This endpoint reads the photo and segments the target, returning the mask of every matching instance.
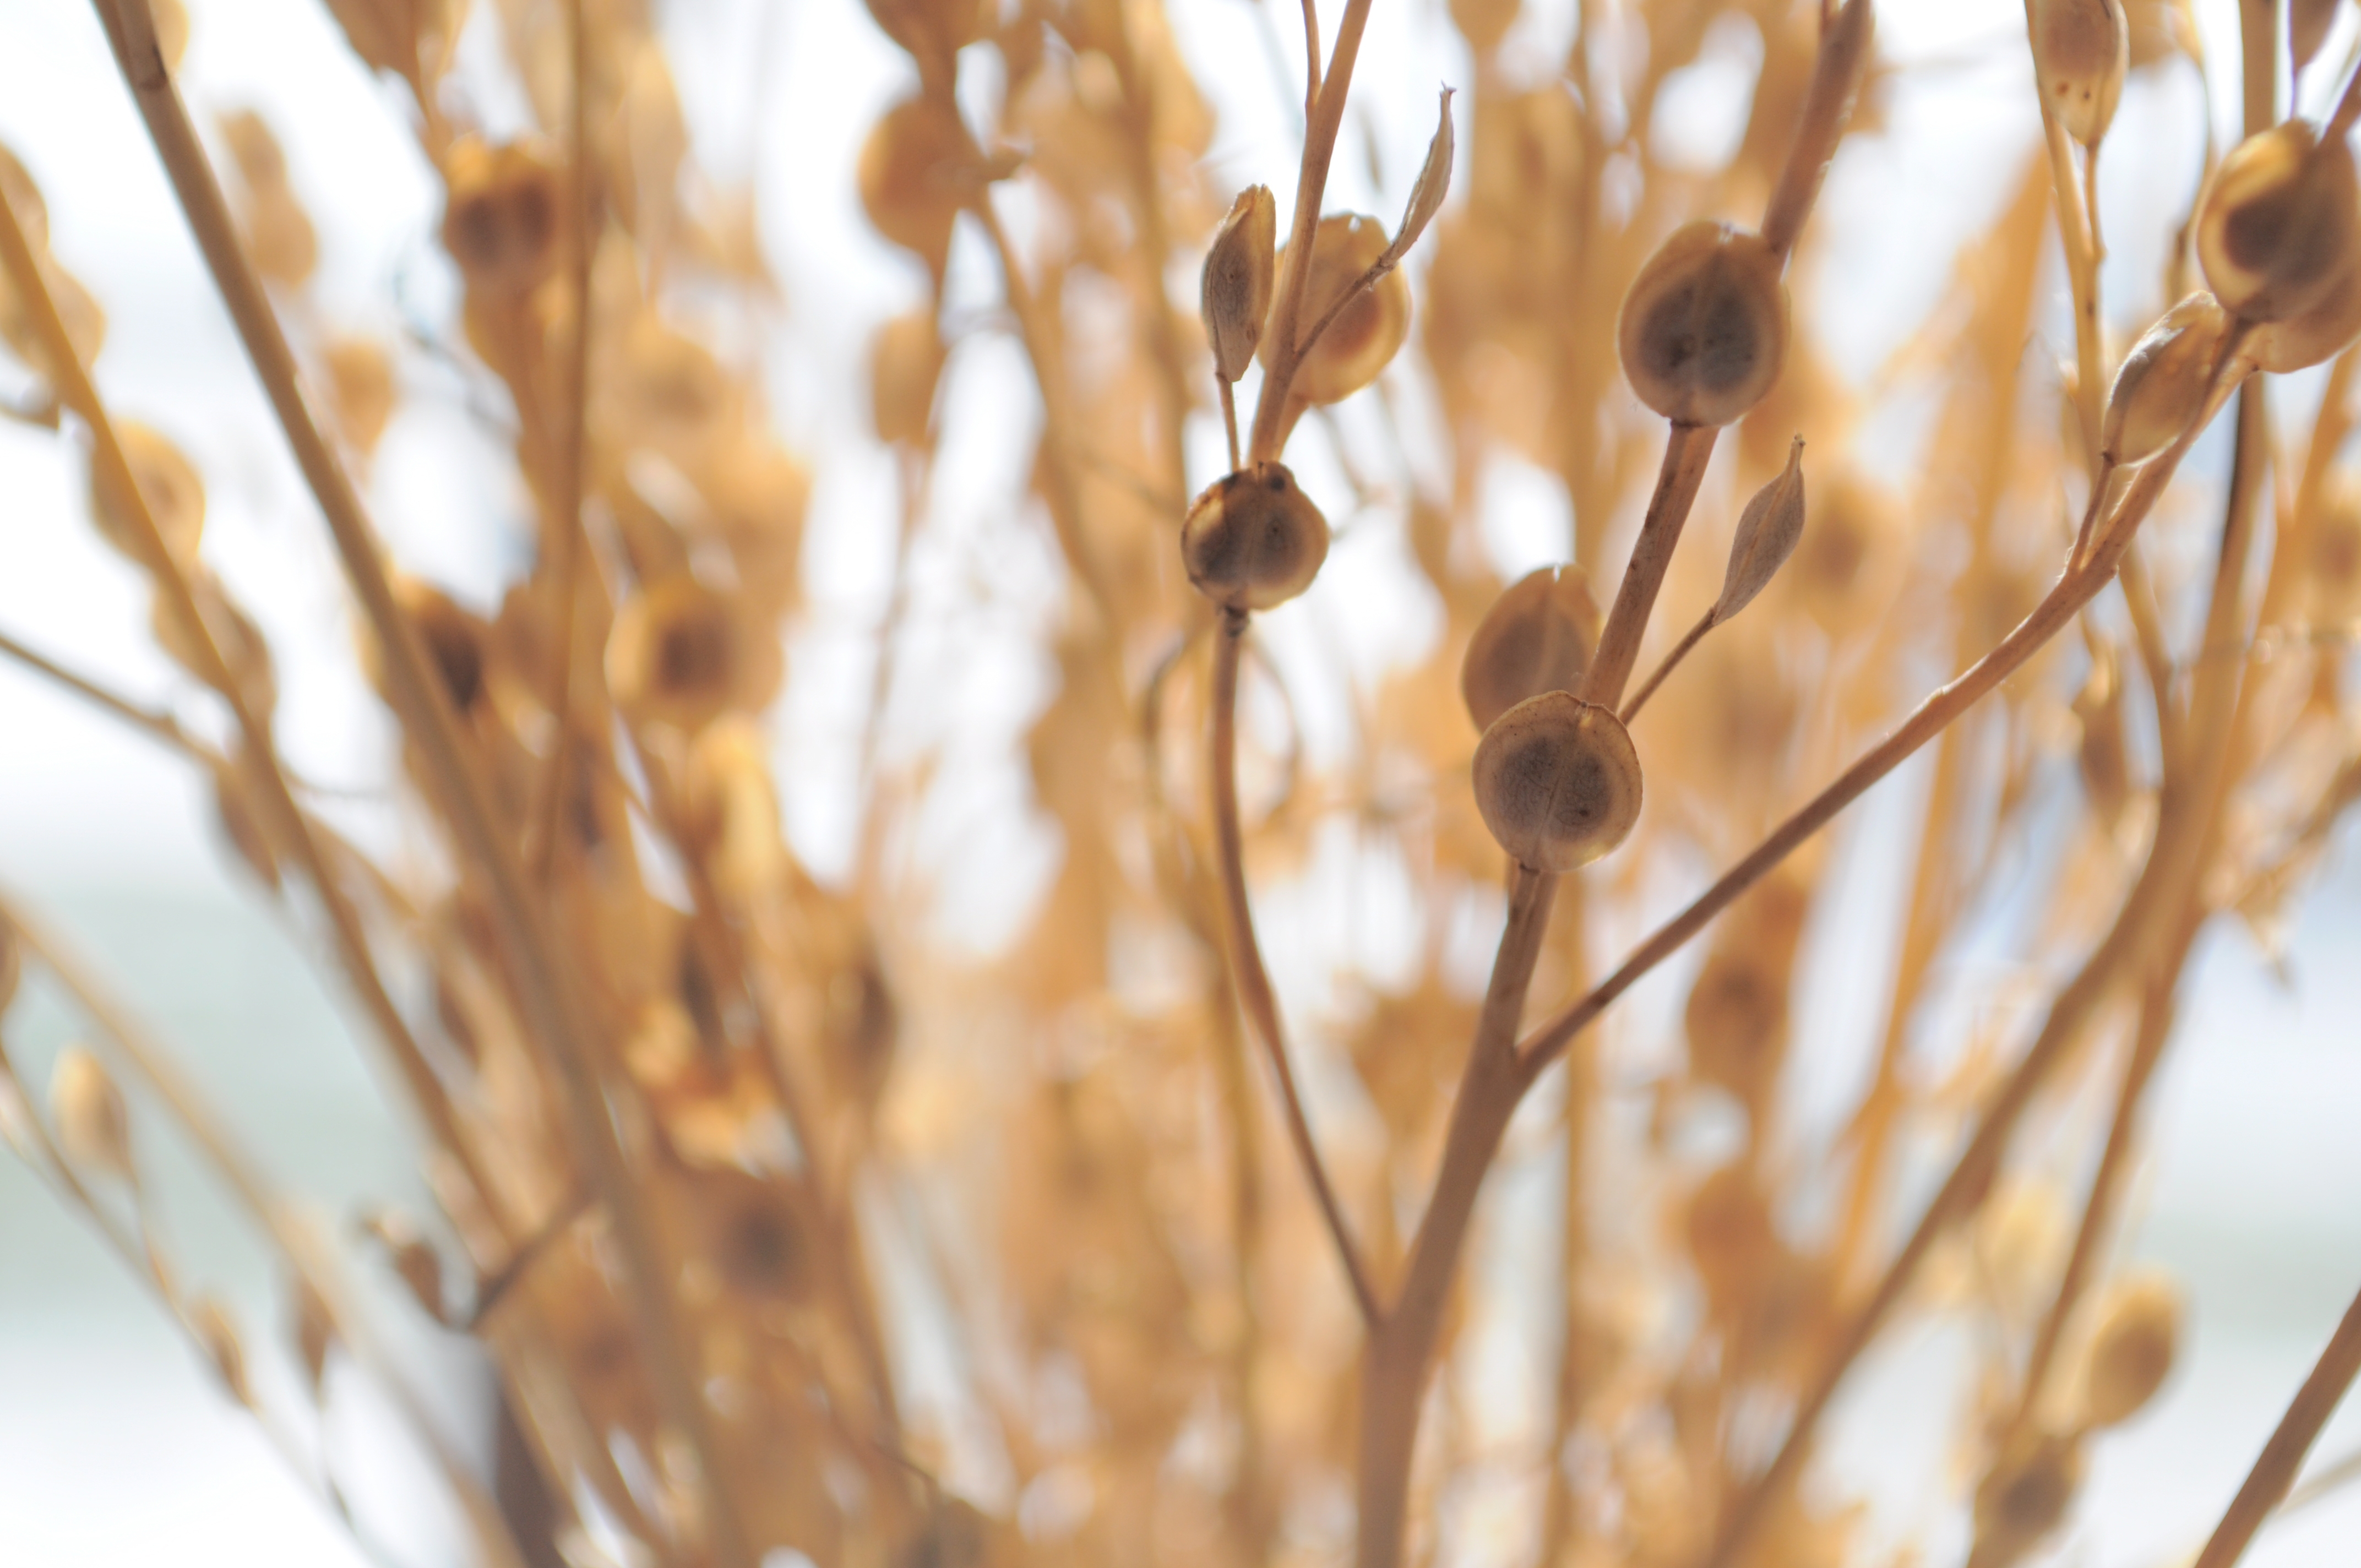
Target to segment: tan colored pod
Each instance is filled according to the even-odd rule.
[[[71,1044],[57,1058],[50,1082],[50,1104],[64,1153],[75,1166],[84,1170],[101,1170],[126,1181],[136,1180],[128,1114],[124,1098],[112,1075],[86,1047]]]
[[[2342,137],[2322,144],[2310,123],[2292,119],[2248,138],[2229,153],[2216,171],[2201,207],[2194,236],[2198,258],[2214,293],[2228,312],[2250,322],[2266,323],[2297,317],[2325,298],[2353,262],[2356,238],[2356,203],[2361,203],[2352,152]]]
[[[880,327],[871,348],[873,423],[881,440],[914,447],[925,445],[937,390],[947,356],[933,310],[924,306],[888,320]]]
[[[1784,359],[1789,330],[1788,301],[1779,258],[1759,236],[1723,223],[1702,219],[1677,229],[1642,267],[1625,297],[1618,323],[1618,345],[1626,377],[1643,404],[1677,423],[1714,427],[1733,422],[1752,409],[1774,383]]]
[[[2115,111],[2129,61],[2129,28],[2122,0],[2032,0],[2029,31],[2040,90],[2050,110],[2069,135],[2088,148],[2104,137]]]
[[[1235,610],[1266,610],[1296,597],[1310,586],[1325,559],[1331,536],[1325,520],[1282,464],[1262,463],[1224,477],[1201,494],[1191,507],[1181,530],[1182,562],[1191,583],[1211,600]]]
[[[2131,465],[2145,461],[2175,440],[2201,412],[2216,356],[2230,323],[2228,315],[2212,294],[2199,290],[2175,304],[2136,342],[2117,372],[2102,421],[2101,455],[2111,464]]]
[[[1611,709],[1553,690],[1519,703],[1488,728],[1474,759],[1474,791],[1480,814],[1495,839],[1521,864],[1536,871],[1565,875],[1618,848],[1635,825],[1643,801],[1641,765],[1628,733]]]
[[[2083,1476],[2083,1456],[2079,1440],[2063,1434],[2034,1434],[1998,1456],[1978,1487],[1974,1501],[1974,1544],[1970,1561],[1980,1568],[2007,1568],[2031,1552],[2063,1523]]]
[[[1219,378],[1234,383],[1242,378],[1253,359],[1269,308],[1275,269],[1276,203],[1268,186],[1256,185],[1240,193],[1208,249],[1201,278],[1201,312]]]
[[[1399,271],[1390,271],[1344,308],[1296,370],[1291,394],[1313,405],[1336,402],[1373,382],[1407,338],[1411,306],[1407,282]],[[1389,248],[1389,236],[1376,219],[1357,214],[1334,214],[1323,219],[1315,231],[1311,274],[1304,291],[1300,333],[1307,333]],[[1274,343],[1266,330],[1257,351],[1267,368]],[[1286,252],[1282,249],[1279,258],[1282,272]]]
[[[115,422],[115,433],[138,495],[173,561],[185,568],[196,562],[205,519],[205,496],[202,480],[187,457],[167,436],[143,422],[127,419]],[[92,480],[93,518],[102,537],[126,558],[145,567],[148,560],[133,510],[108,478],[106,469],[93,460]]]
[[[449,193],[443,227],[443,241],[472,289],[500,298],[529,291],[555,269],[562,203],[561,179],[554,163],[517,142],[493,147],[469,137],[455,144],[445,158],[444,172]]]
[[[2119,1424],[2147,1406],[2154,1398],[2175,1365],[2181,1333],[2182,1306],[2179,1289],[2160,1276],[2149,1275],[2121,1282],[2108,1294],[2092,1347],[2084,1381],[2085,1419],[2095,1428]]]
[[[1463,662],[1461,690],[1472,720],[1482,731],[1515,705],[1547,691],[1577,691],[1587,669],[1600,631],[1601,617],[1580,568],[1570,565],[1537,569],[1501,593],[1473,632]]]
[[[2241,356],[2262,371],[2287,374],[2328,361],[2361,336],[2361,257],[2349,261],[2325,295],[2299,314],[2258,326],[2247,335],[2240,349]]]
[[[642,720],[668,724],[688,734],[697,731],[738,700],[745,683],[749,654],[744,630],[727,598],[683,574],[651,583],[625,600],[618,613],[605,653],[609,689],[625,711]]]
[[[964,127],[950,110],[930,97],[914,96],[893,106],[875,124],[861,150],[857,179],[863,207],[873,225],[890,241],[919,256],[939,277],[946,264],[952,228],[963,201],[972,147]]]

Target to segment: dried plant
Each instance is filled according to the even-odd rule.
[[[1815,212],[1830,162],[1885,113],[1871,0],[1582,1],[1568,54],[1538,63],[1511,0],[1452,0],[1474,77],[1443,95],[1400,218],[1327,212],[1370,0],[1302,4],[1301,146],[1292,184],[1271,149],[1234,193],[1214,181],[1206,82],[1155,0],[868,0],[908,90],[867,130],[853,173],[868,220],[924,277],[920,307],[876,332],[870,391],[900,487],[895,587],[858,765],[859,842],[823,873],[783,831],[782,780],[849,760],[780,750],[763,716],[794,685],[814,469],[711,325],[713,300],[758,320],[774,285],[730,198],[696,167],[654,8],[637,0],[327,0],[354,53],[394,93],[445,199],[438,239],[464,289],[455,341],[397,345],[338,326],[313,287],[319,241],[274,126],[229,104],[208,135],[176,86],[179,0],[93,0],[98,20],[350,584],[358,655],[399,728],[401,795],[433,849],[384,851],[286,763],[272,648],[207,558],[204,475],[161,431],[102,398],[103,306],[49,255],[47,213],[27,171],[0,152],[0,332],[37,395],[17,412],[88,453],[93,541],[127,556],[153,591],[156,641],[191,684],[170,711],[1,636],[0,651],[161,744],[212,790],[255,891],[314,939],[412,1117],[438,1213],[360,1215],[343,1237],[302,1219],[164,1047],[20,899],[0,905],[0,1008],[21,985],[71,996],[91,1042],[35,1064],[0,1050],[0,1119],[17,1152],[115,1249],[329,1508],[345,1511],[309,1419],[348,1360],[389,1394],[438,1462],[484,1562],[818,1565],[1417,1561],[1669,1567],[1872,1561],[1858,1500],[1805,1475],[1835,1398],[1867,1349],[1905,1317],[1949,1317],[1985,1331],[1961,1420],[1971,1568],[2005,1568],[2055,1543],[2093,1453],[2152,1399],[2190,1352],[2172,1282],[2116,1267],[2125,1188],[2199,933],[2217,915],[2269,938],[2361,791],[2361,487],[2344,462],[2361,328],[2360,87],[2314,82],[2342,7],[2248,3],[2242,137],[2163,228],[2160,302],[2144,336],[2101,299],[2100,153],[2131,73],[2191,71],[2186,9],[2128,0],[2031,0],[2010,57],[2037,91],[2039,145],[1944,303],[1863,393],[1837,370],[1828,291],[1806,286],[1870,236],[1860,207]],[[990,502],[1055,561],[1018,639],[1055,672],[1020,742],[1030,802],[982,794],[941,716],[892,725],[962,347],[1012,338],[1038,403],[1016,488]],[[500,409],[529,548],[487,607],[395,565],[368,513],[372,454],[409,399],[411,356],[461,363]],[[1878,1049],[1849,1124],[1834,1136],[1797,1113],[1795,1085],[1821,1070],[1797,992],[1848,875],[1820,831],[1913,759],[1923,774],[1889,965],[1845,982],[1883,999]],[[193,1140],[283,1266],[288,1332],[270,1337],[185,1282],[175,1239],[150,1207],[142,1150],[161,1130]],[[981,954],[945,940],[939,879],[895,851],[949,811],[1014,810],[1053,825],[1061,850],[1040,896],[1003,899],[1006,939]],[[499,1493],[441,1438],[382,1324],[405,1313],[471,1336],[494,1365],[538,1484]],[[1663,95],[1726,22],[1759,42],[1752,105],[1734,149],[1701,172],[1661,147]],[[1539,1430],[1503,1442],[1446,1371],[1498,1327],[1505,1295],[1549,1299]],[[2361,1365],[2360,1301],[2197,1561],[2232,1563]],[[1505,585],[1482,541],[1488,471],[1506,459],[1547,477],[1571,509],[1572,559]],[[1275,979],[1257,933],[1319,860],[1398,890],[1401,959],[1372,957],[1337,915],[1282,915],[1288,967]],[[2018,1044],[2006,1024],[1961,1048],[1942,961],[1970,938],[2022,957],[2046,988]],[[1471,1270],[1486,1177],[1505,1164],[1564,1172],[1548,1233],[1520,1230],[1521,1267]],[[1369,611],[1334,584],[1349,554],[1433,620],[1374,663],[1337,653],[1338,626]],[[2010,1162],[2026,1126],[2096,1089],[2112,1108],[2083,1158]],[[484,129],[460,44],[472,29],[516,73],[530,134]],[[1513,1497],[1521,1523],[1488,1547],[1453,1519],[1471,1497]],[[2059,1247],[2018,1235],[2025,1192],[2080,1206]],[[2309,422],[2275,416],[2269,377],[2324,367]],[[1893,406],[1926,411],[1912,467],[1881,459]],[[2183,461],[2225,409],[2227,482]],[[1488,981],[1455,958],[1457,932],[1498,932]],[[1946,1255],[2015,1259],[1927,1289]]]

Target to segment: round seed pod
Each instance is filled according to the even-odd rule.
[[[2136,342],[2118,371],[2102,420],[2101,454],[2109,464],[2129,465],[2143,462],[2176,440],[2202,411],[2215,356],[2229,325],[2229,316],[2212,294],[2199,290],[2175,304]]]
[[[1343,309],[1297,369],[1290,394],[1314,405],[1336,402],[1372,382],[1406,340],[1411,304],[1406,280],[1398,269],[1389,272]],[[1303,294],[1303,313],[1297,331],[1307,332],[1388,248],[1389,236],[1376,219],[1357,214],[1336,214],[1323,218],[1315,232],[1311,272]],[[1268,368],[1276,338],[1265,330],[1257,355]],[[1282,247],[1278,259],[1283,276],[1286,252]]]
[[[1587,671],[1600,629],[1600,614],[1579,567],[1567,565],[1537,569],[1505,590],[1480,621],[1471,638],[1463,662],[1461,688],[1469,714],[1478,729],[1486,729],[1511,707],[1546,691],[1577,691]]]
[[[1261,463],[1222,477],[1199,496],[1184,521],[1180,538],[1183,563],[1191,582],[1206,597],[1233,610],[1261,610],[1284,603],[1307,589],[1324,561],[1331,537],[1325,520],[1281,464]]]
[[[2082,1478],[2083,1458],[2079,1441],[2057,1433],[2033,1437],[1999,1456],[1978,1487],[1974,1508],[1975,1542],[1971,1562],[1997,1567],[2016,1563],[2053,1532],[2063,1521]]]
[[[1757,236],[1719,222],[1700,219],[1676,230],[1642,268],[1625,297],[1617,326],[1619,349],[1626,377],[1643,404],[1677,423],[1718,426],[1733,422],[1752,409],[1770,389],[1783,364],[1789,330],[1789,312],[1780,258]]]
[[[120,420],[115,430],[135,486],[171,558],[184,568],[196,560],[205,516],[205,495],[198,472],[172,441],[155,429],[134,420]],[[93,462],[93,521],[106,542],[130,560],[144,566],[148,560],[131,508],[106,477],[106,469]]]
[[[633,716],[694,734],[729,707],[740,693],[748,654],[739,618],[726,598],[683,574],[650,585],[625,601],[616,617],[606,652],[607,679],[618,704]]]
[[[2361,335],[2361,265],[2347,263],[2325,295],[2301,313],[2280,321],[2265,323],[2249,334],[2240,348],[2241,356],[2265,372],[2285,374],[2321,364],[2336,356]]]
[[[888,240],[917,255],[939,277],[947,261],[950,235],[964,195],[959,173],[971,160],[972,144],[954,114],[933,97],[915,96],[895,105],[880,118],[862,148],[857,178],[863,207],[873,225]]]
[[[2182,1307],[2180,1293],[2168,1279],[2152,1275],[2121,1282],[2110,1291],[2102,1310],[2100,1325],[2092,1346],[2084,1383],[2085,1417],[2093,1427],[2114,1426],[2130,1418],[2152,1400],[2175,1364],[2181,1329]]]
[[[522,144],[489,145],[468,137],[455,144],[446,157],[444,172],[449,193],[443,227],[443,243],[459,267],[470,289],[493,298],[510,298],[529,291],[552,272],[556,266],[562,199],[560,176],[554,164]]]
[[[2216,171],[2199,214],[2195,240],[2199,260],[2216,296],[2231,314],[2264,323],[2300,315],[2324,298],[2352,263],[2356,247],[2357,192],[2354,157],[2343,138],[2323,144],[2310,123],[2291,119],[2248,138],[2229,153]]]
[[[1474,759],[1474,791],[1480,814],[1495,839],[1521,864],[1536,871],[1565,875],[1620,845],[1637,821],[1642,800],[1642,768],[1629,735],[1611,709],[1554,690],[1519,703],[1488,728]]]
[[[2129,28],[2121,0],[2033,0],[2029,31],[2041,91],[2056,118],[2071,137],[2088,147],[2095,145],[2105,133],[2114,113],[2129,61]]]

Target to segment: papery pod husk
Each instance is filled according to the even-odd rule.
[[[1265,463],[1223,477],[1199,496],[1184,521],[1180,541],[1184,568],[1192,585],[1213,602],[1239,611],[1274,609],[1308,589],[1325,559],[1329,545],[1329,525],[1282,464]]]
[[[2070,1434],[2034,1432],[2020,1439],[1995,1460],[1979,1486],[1974,1499],[1974,1545],[1969,1561],[1977,1568],[2013,1568],[2064,1524],[2082,1481],[2084,1460],[2081,1439]]]
[[[889,241],[917,255],[939,279],[947,263],[952,228],[975,179],[975,148],[953,110],[933,96],[913,96],[894,104],[879,118],[862,147],[857,179],[863,207],[873,226]]]
[[[1474,759],[1474,792],[1479,811],[1495,839],[1514,861],[1533,871],[1564,875],[1612,851],[1628,837],[1640,814],[1642,799],[1642,772],[1627,731],[1612,711],[1557,690],[1530,698],[1500,716],[1486,731]]]
[[[492,146],[470,136],[453,144],[442,161],[448,193],[442,227],[443,244],[459,268],[473,296],[496,304],[526,294],[556,269],[560,253],[566,183],[554,158],[532,144],[513,142]]]
[[[2229,327],[2229,317],[2212,294],[2200,290],[2176,303],[2134,344],[2118,370],[2105,407],[2101,428],[2101,453],[2109,463],[2134,464],[2145,461],[2176,439],[2201,412],[2218,353]]]
[[[1578,692],[1601,630],[1600,613],[1579,566],[1565,565],[1536,569],[1502,592],[1472,633],[1462,663],[1460,687],[1469,716],[1480,732],[1520,702],[1547,691]]]
[[[2181,1294],[2169,1279],[2160,1275],[2144,1274],[2115,1283],[2098,1304],[2097,1325],[2092,1342],[2083,1379],[2083,1413],[2092,1427],[2114,1426],[2129,1419],[2150,1404],[2174,1368],[2182,1341],[2184,1310]]]
[[[728,710],[755,711],[776,686],[782,661],[776,643],[750,624],[741,602],[683,575],[646,585],[620,606],[607,645],[606,666],[609,690],[626,713],[693,734]]]
[[[49,1102],[63,1153],[73,1164],[87,1170],[98,1170],[127,1182],[137,1180],[127,1106],[114,1077],[87,1047],[72,1044],[60,1052],[54,1065],[49,1086]]]
[[[1723,586],[1710,614],[1717,624],[1729,620],[1759,596],[1794,553],[1803,534],[1806,511],[1805,485],[1799,460],[1805,444],[1800,435],[1793,438],[1785,468],[1748,500],[1735,532]]]
[[[2129,26],[2121,0],[2032,0],[2029,27],[2039,88],[2052,113],[2070,137],[2089,148],[2102,140],[2114,115],[2129,63]]]
[[[1675,231],[1640,269],[1624,299],[1618,320],[1618,345],[1626,378],[1643,404],[1678,424],[1717,426],[1735,422],[1761,400],[1780,374],[1789,334],[1788,300],[1780,258],[1758,236],[1712,220],[1697,220]]]
[[[142,422],[124,420],[115,422],[115,435],[132,478],[170,559],[185,571],[195,565],[205,518],[205,497],[203,483],[193,465],[170,438]],[[128,560],[147,570],[150,561],[131,506],[118,493],[93,453],[91,479],[93,519],[104,539]]]
[[[2327,362],[2361,337],[2361,253],[2357,253],[2325,295],[2296,316],[2265,323],[2248,334],[2238,350],[2242,356],[2265,373],[2288,374]]]
[[[275,711],[278,693],[275,666],[268,641],[250,618],[229,598],[216,580],[201,571],[191,578],[190,589],[203,620],[251,715],[266,721]],[[150,629],[159,649],[184,671],[202,679],[208,679],[210,668],[171,597],[159,588],[151,599]]]
[[[1269,310],[1276,269],[1276,202],[1268,187],[1256,184],[1239,194],[1208,248],[1201,278],[1201,312],[1203,327],[1220,378],[1234,383],[1242,378],[1253,359]]]
[[[1374,381],[1406,339],[1411,321],[1411,300],[1406,280],[1398,269],[1388,273],[1342,309],[1315,346],[1299,364],[1290,395],[1314,405],[1339,401]],[[1388,249],[1389,236],[1375,219],[1357,214],[1333,214],[1323,219],[1315,231],[1311,274],[1305,284],[1299,332],[1307,333]],[[1267,368],[1275,346],[1267,326],[1257,355]],[[1279,274],[1286,275],[1286,250],[1279,255]]]
[[[417,84],[457,39],[468,8],[467,0],[326,0],[327,7],[343,30],[355,53],[372,70],[391,71]]]
[[[2298,317],[2325,297],[2352,265],[2361,236],[2361,197],[2351,147],[2341,137],[2333,144],[2319,143],[2317,128],[2303,120],[2290,120],[2246,139],[2228,154],[2215,171],[2202,200],[2194,230],[2196,253],[2213,292],[2226,310],[2248,322],[2264,323]]]

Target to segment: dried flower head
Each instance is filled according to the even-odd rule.
[[[558,258],[564,181],[555,166],[536,148],[516,141],[492,147],[473,137],[455,142],[445,159],[444,177],[449,191],[442,237],[472,291],[495,302],[529,292],[555,269]]]
[[[1240,379],[1252,361],[1269,307],[1275,270],[1276,204],[1268,187],[1254,185],[1240,193],[1207,250],[1201,280],[1202,317],[1219,378],[1233,382]]]
[[[1759,236],[1723,223],[1699,219],[1675,231],[1642,268],[1624,298],[1618,326],[1619,349],[1626,377],[1643,404],[1678,424],[1723,425],[1740,419],[1760,400],[1779,375],[1788,335],[1788,303],[1780,258]]]
[[[1472,633],[1462,664],[1461,691],[1472,721],[1483,731],[1512,707],[1546,691],[1578,691],[1600,631],[1600,615],[1579,566],[1538,568],[1503,591]]]
[[[1612,851],[1629,835],[1642,809],[1642,780],[1639,760],[1626,730],[1612,710],[1556,690],[1527,699],[1499,717],[1486,731],[1474,759],[1474,790],[1479,812],[1496,841],[1518,862],[1533,870],[1564,875]]]
[[[2105,408],[2101,433],[2101,454],[2109,464],[2141,464],[2178,438],[2201,411],[2230,318],[2212,294],[2199,290],[2176,303],[2136,341],[2119,368]]]
[[[2250,322],[2264,323],[2296,317],[2324,298],[2356,260],[2356,181],[2353,154],[2342,137],[2323,143],[2310,123],[2292,119],[2246,139],[2224,159],[2206,191],[2195,229],[2196,252],[2213,291],[2227,311]]]
[[[1180,536],[1183,565],[1191,584],[1214,602],[1237,610],[1267,610],[1298,596],[1312,584],[1327,554],[1330,532],[1325,520],[1282,464],[1264,463],[1224,476],[1199,496],[1185,519]]]
[[[1398,270],[1389,270],[1345,304],[1298,367],[1290,394],[1312,405],[1337,402],[1373,382],[1405,341],[1410,325],[1411,301],[1407,281]],[[1310,276],[1305,285],[1302,330],[1308,331],[1375,266],[1389,248],[1389,236],[1376,219],[1357,214],[1332,214],[1322,219],[1315,231]],[[1267,367],[1275,346],[1267,330],[1257,351]],[[1278,264],[1283,269],[1287,251],[1280,249]]]

